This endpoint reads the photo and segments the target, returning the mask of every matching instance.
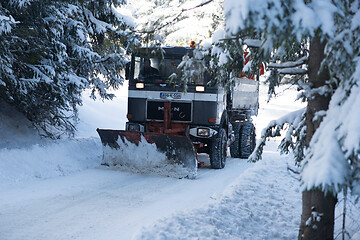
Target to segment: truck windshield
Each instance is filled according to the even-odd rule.
[[[135,57],[135,61],[134,78],[136,81],[154,83],[159,83],[166,82],[170,75],[177,72],[177,67],[180,63],[182,59],[153,58],[137,56]]]
[[[178,58],[160,58],[144,56],[135,56],[134,75],[134,79],[136,82],[155,83],[166,83],[169,81],[169,77],[175,72],[179,77],[181,75],[179,69],[177,69],[178,65],[180,64],[182,60]],[[207,84],[210,80],[210,76],[204,69],[204,73],[199,75],[194,75],[194,79],[187,84]]]

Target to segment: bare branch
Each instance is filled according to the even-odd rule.
[[[300,175],[300,172],[291,168],[288,166],[287,165],[287,170],[288,170],[297,175]]]
[[[245,34],[247,35],[236,36],[236,37],[227,38],[219,39],[219,41],[224,41],[235,40],[243,38],[249,36],[249,34]]]

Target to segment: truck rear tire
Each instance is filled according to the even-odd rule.
[[[210,153],[209,155],[210,159],[211,167],[214,169],[221,169],[225,167],[227,154],[227,137],[226,132],[224,128],[220,128],[218,135],[218,137],[211,142]]]
[[[256,142],[255,137],[255,128],[252,122],[245,121],[247,122],[243,122],[240,133],[240,158],[246,159],[250,156],[253,151],[255,147]]]
[[[242,123],[240,122],[239,122],[231,124],[233,125],[233,129],[235,137],[235,139],[233,143],[231,143],[230,148],[230,154],[232,158],[240,158],[240,141],[241,133]]]

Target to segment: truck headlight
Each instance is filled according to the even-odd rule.
[[[139,82],[137,83],[136,84],[136,88],[141,89],[145,88],[144,87],[144,83]]]
[[[199,85],[195,87],[196,92],[204,92],[205,91],[205,87],[200,85]]]
[[[210,130],[207,128],[198,128],[197,131],[197,135],[199,136],[208,137],[210,134]]]
[[[217,133],[217,131],[209,127],[201,126],[200,127],[196,127],[192,128],[189,129],[189,134],[195,137],[204,138],[210,138],[216,135]]]

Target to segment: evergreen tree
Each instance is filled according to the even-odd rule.
[[[176,46],[189,46],[190,42],[193,41],[199,42],[211,38],[213,32],[219,28],[223,28],[224,18],[222,14],[222,4],[223,0],[213,0],[209,1],[203,0],[181,0],[129,0],[129,7],[133,10],[138,26],[137,31],[144,34],[144,43],[148,44]]]
[[[1,17],[1,28],[4,32],[0,35],[1,49],[0,97],[7,102],[16,106],[18,110],[26,115],[45,136],[57,137],[64,133],[73,133],[75,129],[74,122],[77,118],[77,108],[81,103],[81,92],[87,88],[92,88],[92,98],[97,92],[103,99],[110,99],[114,96],[106,91],[110,87],[117,88],[123,81],[121,71],[127,62],[126,54],[134,44],[138,44],[138,38],[131,30],[134,25],[114,9],[124,4],[123,0],[80,1],[76,0],[0,0],[0,13],[8,15],[8,17]]]
[[[289,1],[279,0],[245,0],[241,1],[233,0],[224,0],[227,38],[255,37],[261,41],[257,57],[270,63],[268,66],[273,69],[269,79],[271,86],[276,86],[285,74],[301,74],[308,73],[303,77],[296,77],[292,80],[303,90],[301,97],[308,101],[307,108],[270,123],[257,146],[257,151],[249,158],[254,159],[261,157],[262,148],[267,137],[279,135],[279,131],[287,124],[288,132],[280,146],[285,153],[293,150],[297,162],[301,167],[301,183],[303,187],[303,210],[299,235],[299,239],[333,239],[334,210],[337,193],[350,189],[353,194],[359,194],[360,164],[360,124],[358,120],[360,105],[359,95],[360,91],[360,63],[359,59],[360,51],[359,35],[360,31],[360,2],[356,0],[347,1],[339,0],[316,0],[312,1],[294,0]]]

